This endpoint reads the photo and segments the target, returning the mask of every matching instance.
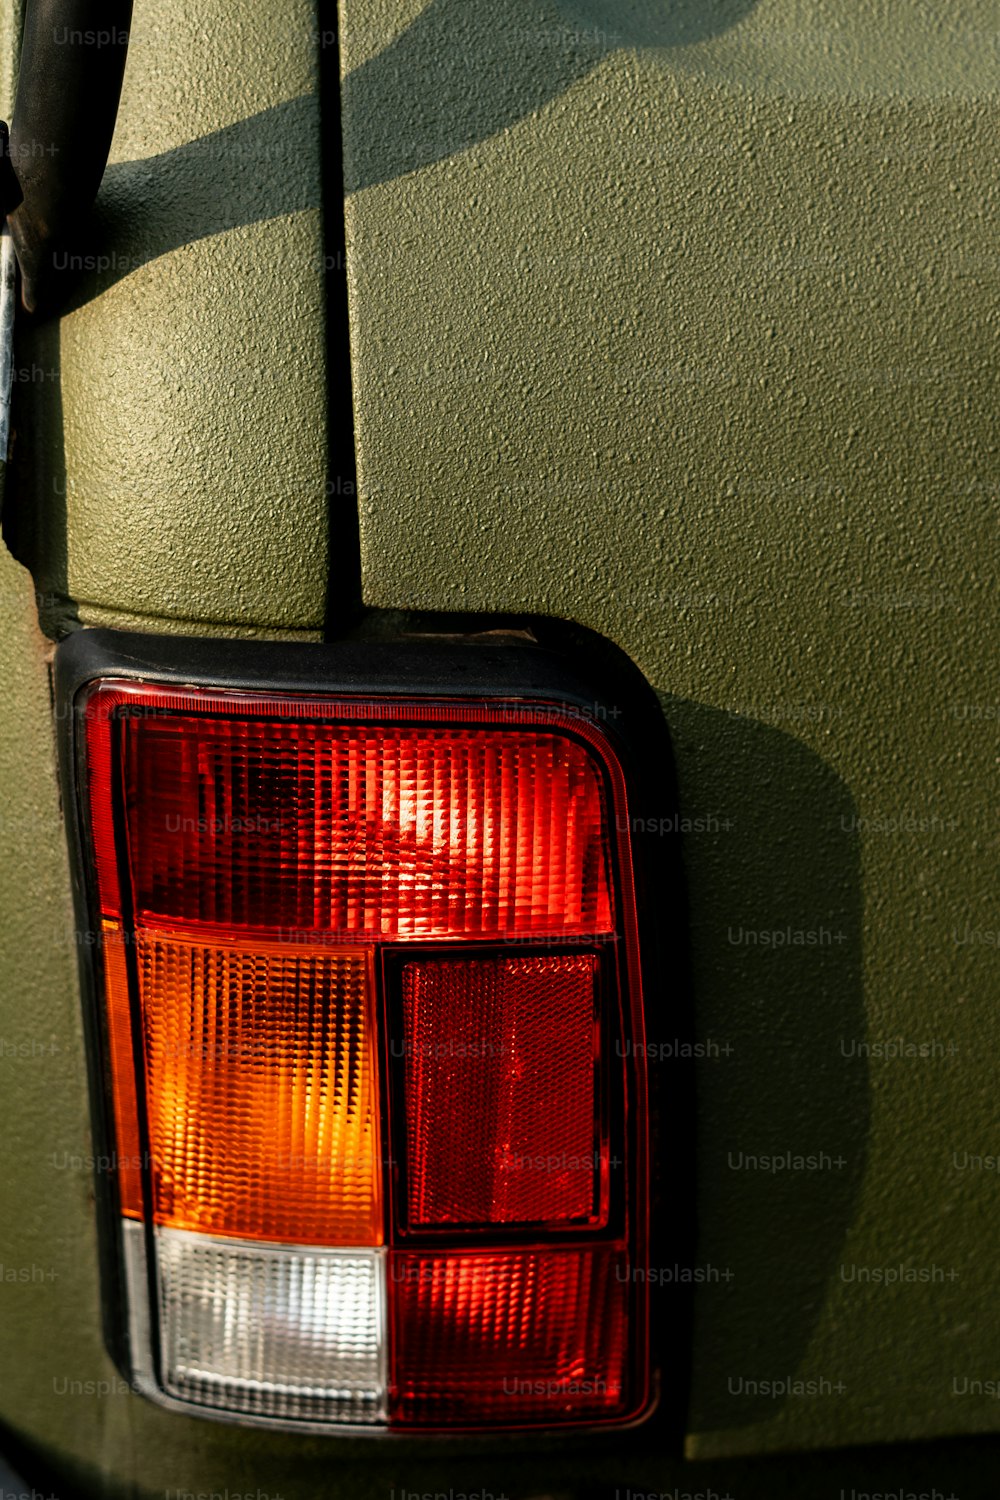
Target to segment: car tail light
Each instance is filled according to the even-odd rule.
[[[77,682],[77,785],[99,943],[97,1032],[117,1165],[115,1210],[123,1247],[131,1370],[153,1399],[204,1414],[328,1430],[443,1430],[624,1422],[645,1412],[650,1393],[645,1286],[648,1182],[642,1000],[626,774],[617,737],[552,685],[519,692],[515,671],[453,686],[454,667],[411,686],[349,680],[305,691],[299,683],[186,681],[122,654]]]

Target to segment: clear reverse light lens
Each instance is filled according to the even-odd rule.
[[[365,1424],[385,1421],[384,1253],[378,1250],[340,1250],[277,1246],[161,1229],[155,1235],[159,1290],[163,1385],[171,1395],[200,1405],[267,1418]]]

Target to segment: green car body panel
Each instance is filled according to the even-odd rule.
[[[68,313],[17,334],[14,457],[7,480],[15,553],[0,554],[3,830],[0,1020],[4,1161],[0,1238],[0,1431],[15,1453],[89,1494],[255,1491],[288,1497],[386,1495],[393,1488],[591,1495],[607,1487],[791,1496],[857,1483],[987,1494],[998,1421],[995,812],[984,801],[995,759],[995,384],[997,21],[992,6],[961,0],[937,17],[924,3],[640,0],[344,0],[341,9],[347,257],[358,470],[337,463],[338,383],[324,329],[323,127],[317,88],[327,24],[298,2],[281,12],[152,0],[137,7],[115,146],[98,207],[95,258]],[[680,837],[688,890],[697,1072],[698,1279],[691,1344],[661,1354],[690,1363],[690,1404],[619,1437],[429,1442],[303,1438],[173,1415],[130,1392],[102,1343],[90,1127],[69,870],[61,821],[49,672],[54,640],[84,626],[317,640],[337,629],[337,589],[358,561],[369,630],[449,620],[572,621],[632,658],[660,697],[676,752],[681,828],[658,806],[634,811]],[[3,105],[12,99],[19,14],[3,10]],[[656,1013],[678,1002],[667,978]]]

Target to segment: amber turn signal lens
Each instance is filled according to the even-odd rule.
[[[137,945],[155,1223],[173,1228],[258,1239],[328,1245],[377,1245],[382,1242],[381,1172],[374,1072],[373,996],[370,953],[223,941],[208,942],[140,929]]]

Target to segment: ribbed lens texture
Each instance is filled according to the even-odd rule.
[[[138,1382],[198,1408],[275,1421],[427,1428],[535,1428],[629,1418],[646,1397],[645,1290],[629,1268],[645,1265],[646,1162],[641,1150],[611,1194],[609,1141],[626,1157],[642,1135],[643,1074],[611,1062],[616,1039],[642,1038],[624,772],[600,732],[552,705],[467,698],[420,699],[266,693],[104,679],[86,701],[91,850],[102,923],[102,961],[133,1360]],[[392,1161],[382,1161],[381,1119],[392,1128]],[[606,940],[619,933],[624,961],[611,963]],[[146,1232],[154,1237],[149,1303]]]
[[[309,930],[320,929],[357,938],[487,936],[508,933],[608,932],[613,926],[602,793],[595,763],[582,744],[563,735],[514,729],[427,729],[175,715],[125,719],[129,852],[139,920]]]
[[[595,1082],[599,1032],[595,1010],[598,958],[593,954],[515,958],[415,959],[402,965],[402,994],[408,1226],[412,1227],[454,1224],[593,1222],[600,1212],[603,1157]]]
[[[207,1406],[274,1418],[368,1423],[384,1420],[384,1381],[381,1356],[383,1306],[381,1252],[294,1251],[222,1240],[214,1243],[163,1229],[156,1236],[160,1299],[160,1324],[165,1388],[174,1396]]]
[[[588,1250],[432,1255],[391,1251],[389,1294],[392,1324],[389,1399],[390,1420],[403,1424],[504,1424],[611,1416],[625,1409],[627,1257],[616,1247]]]
[[[367,955],[359,950],[327,952],[274,945],[268,950],[212,945],[141,930],[137,935],[155,1221],[175,1228],[266,1239],[330,1245],[382,1243],[380,1171]]]

